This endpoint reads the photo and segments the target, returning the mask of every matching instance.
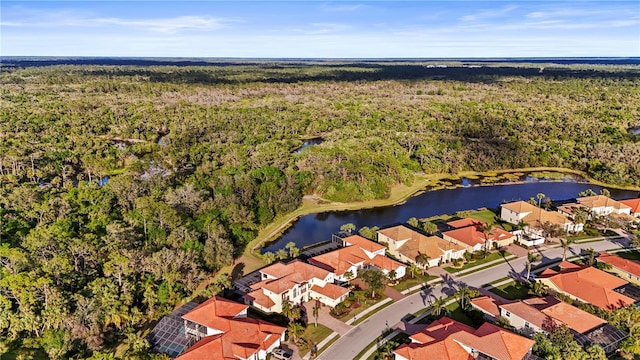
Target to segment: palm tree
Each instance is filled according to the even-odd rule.
[[[486,258],[488,252],[489,252],[490,248],[490,244],[489,235],[491,235],[493,227],[490,224],[486,223],[480,226],[480,230],[484,235],[485,239],[484,250],[484,257]]]
[[[535,253],[528,253],[527,258],[527,280],[528,278],[529,280],[531,271],[532,263],[540,260],[540,255],[539,255]]]
[[[318,319],[319,314],[320,304],[318,300],[317,299],[313,308],[313,312],[312,313],[315,319],[315,327],[317,327]]]
[[[262,254],[263,259],[269,264],[273,263],[276,259],[276,255],[272,252],[264,252],[266,253]]]
[[[568,239],[560,238],[560,242],[563,249],[563,261],[566,261],[566,255],[567,251],[571,244],[572,244],[576,241],[573,239]]]
[[[415,276],[420,270],[420,268],[414,263],[412,263],[407,267],[407,271],[410,275],[411,274],[412,279],[416,277]]]
[[[352,223],[346,223],[341,226],[340,229],[342,231],[348,232],[349,234],[353,233],[351,232],[356,229],[356,226]]]
[[[346,272],[345,272],[344,276],[347,281],[348,282],[354,279],[354,275],[353,271],[349,270]]]
[[[426,254],[422,253],[419,252],[417,256],[416,257],[416,262],[420,267],[422,271],[422,275],[424,276],[424,274],[429,265],[428,260],[430,259],[429,258]]]
[[[479,295],[479,291],[470,289],[467,285],[463,285],[458,288],[454,295],[458,298],[458,301],[461,309],[466,311],[470,305],[471,299]]]
[[[295,322],[291,322],[288,327],[287,330],[289,334],[289,336],[293,339],[294,343],[297,343],[299,338],[303,333],[304,331],[304,327],[299,323]]]
[[[288,300],[284,301],[283,300],[282,309],[282,315],[283,315],[288,318],[290,322],[294,322],[296,320],[300,318],[300,311]]]
[[[548,286],[540,281],[537,281],[532,284],[532,286],[531,290],[534,295],[539,296],[545,296],[548,292]]]
[[[299,254],[299,250],[296,246],[295,242],[291,241],[292,242],[288,242],[285,246],[286,249],[288,249],[289,255],[292,258],[296,258]]]
[[[589,248],[585,250],[584,251],[584,255],[588,256],[587,257],[587,263],[589,266],[593,266],[595,263],[595,257],[596,253],[594,249],[593,248]]]
[[[446,306],[446,300],[441,296],[436,298],[435,298],[433,302],[430,306],[430,308],[431,312],[434,316],[439,317]]]
[[[394,270],[390,270],[387,275],[388,279],[389,277],[390,282],[394,283],[396,279],[397,275],[397,272]]]
[[[542,193],[538,193],[536,196],[536,197],[538,200],[538,205],[539,209],[541,207],[541,203],[542,199],[543,199],[547,196],[546,195]]]

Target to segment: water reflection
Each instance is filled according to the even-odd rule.
[[[382,227],[393,224],[406,222],[411,217],[421,218],[444,214],[454,213],[458,211],[482,208],[497,208],[501,203],[528,199],[542,193],[554,200],[566,200],[576,198],[579,192],[591,189],[598,193],[603,187],[582,182],[579,178],[571,177],[555,181],[541,180],[528,175],[518,179],[521,183],[508,185],[477,186],[482,179],[460,179],[458,184],[465,187],[450,188],[425,192],[409,199],[402,205],[354,211],[328,212],[303,216],[276,241],[265,247],[262,251],[270,251],[274,252],[284,247],[288,242],[293,241],[299,247],[330,239],[332,233],[338,231],[341,225],[352,222],[357,228],[378,226]],[[637,197],[639,192],[613,189],[609,189],[613,198],[618,199]]]

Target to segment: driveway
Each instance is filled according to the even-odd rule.
[[[430,305],[435,297],[442,296],[447,297],[455,292],[458,285],[455,281],[450,281],[408,296],[395,302],[376,313],[342,336],[318,357],[318,359],[333,360],[354,359],[358,353],[370,344],[385,331],[387,322],[391,327],[398,327],[403,318],[420,310]],[[490,268],[456,278],[458,282],[463,282],[472,287],[480,288],[482,285],[506,276],[521,276],[526,273],[526,258],[517,258]],[[597,251],[601,251],[625,247],[629,241],[621,240],[606,241],[584,244],[575,244],[570,247],[570,256],[579,254],[583,250],[591,247]],[[562,248],[553,248],[542,252],[541,264],[546,264],[562,260]]]
[[[330,308],[321,304],[321,306],[319,309],[318,319],[318,323],[323,325],[331,329],[342,336],[350,330],[352,329],[352,326],[346,324],[330,315]],[[315,318],[313,315],[313,308],[315,304],[315,301],[310,301],[303,304],[305,308],[307,316],[308,322],[308,326],[314,326],[315,322]]]

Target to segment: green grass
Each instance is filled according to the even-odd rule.
[[[338,316],[330,315],[337,319],[344,322],[356,316],[357,321],[357,315],[361,313],[371,307],[388,298],[383,294],[378,294],[378,298],[376,300],[366,299],[366,301],[362,300],[361,304],[363,304],[359,307],[351,310],[345,314]]]
[[[321,348],[317,351],[316,356],[323,352],[324,351],[328,348],[334,343],[339,340],[340,336],[341,335],[337,334]]]
[[[426,273],[424,277],[420,274],[417,274],[415,278],[412,279],[410,276],[406,276],[406,278],[397,284],[393,286],[394,289],[400,292],[421,284],[425,283],[429,281],[437,278],[437,276],[433,276]]]
[[[506,299],[512,300],[521,299],[527,297],[529,289],[525,286],[517,282],[513,281],[505,284],[488,290]]]
[[[482,259],[472,260],[472,262],[464,264],[464,265],[458,268],[451,267],[447,267],[443,269],[450,273],[454,273],[474,267],[479,266],[492,261],[500,259],[503,259],[503,255],[499,252],[491,252],[486,258]],[[510,255],[506,250],[504,253],[504,258]]]
[[[302,339],[306,340],[306,343],[312,346],[318,344],[328,336],[333,333],[333,330],[321,324],[317,324],[317,328],[314,323],[309,323],[305,331],[301,337]],[[301,356],[305,355],[310,351],[310,347],[303,345],[299,347],[299,352]]]
[[[640,251],[635,250],[633,251],[623,251],[615,253],[617,255],[622,258],[630,260],[633,260],[640,261]]]
[[[5,360],[15,360],[19,358],[34,360],[46,360],[50,359],[42,349],[32,349],[22,348],[20,349],[15,349],[11,350],[6,353],[0,355],[0,359]]]
[[[468,325],[473,327],[477,327],[470,318],[462,310],[459,305],[457,301],[446,306],[446,311],[442,313],[442,317],[445,315],[452,319]],[[438,318],[432,315],[421,319],[416,323],[421,324],[428,324],[432,322]]]
[[[394,350],[400,346],[401,345],[406,343],[410,343],[411,341],[408,334],[401,332],[389,340],[389,342],[394,342],[398,345],[393,347]],[[368,360],[376,360],[379,353],[378,349],[375,352],[370,355],[367,359]]]
[[[356,321],[351,324],[355,326],[359,324],[364,321],[368,318],[376,313],[381,310],[393,304],[393,300],[378,307],[373,311],[369,312],[366,314],[360,317],[358,317]]]
[[[493,211],[486,209],[488,210],[483,210],[471,212],[469,215],[469,217],[480,221],[491,225],[496,224],[498,220],[496,215]]]

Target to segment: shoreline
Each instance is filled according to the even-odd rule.
[[[585,183],[610,188],[623,190],[640,191],[640,187],[628,185],[628,186],[607,184],[591,178],[583,171],[565,168],[551,167],[534,167],[530,168],[504,169],[481,172],[471,171],[465,171],[454,174],[445,173],[427,174],[417,174],[414,182],[409,186],[402,184],[397,185],[391,188],[391,195],[386,199],[376,199],[359,202],[346,203],[332,202],[318,197],[316,201],[327,201],[327,203],[319,203],[303,198],[301,206],[292,212],[277,218],[258,233],[255,239],[248,243],[242,255],[234,261],[234,264],[221,269],[213,276],[214,280],[221,274],[231,274],[234,267],[241,263],[246,265],[242,272],[246,274],[256,270],[266,264],[259,254],[259,250],[267,244],[274,241],[296,222],[300,217],[308,215],[334,211],[354,211],[400,205],[410,198],[428,191],[435,191],[449,188],[452,189],[464,186],[448,187],[444,186],[427,189],[429,185],[443,180],[467,177],[489,177],[513,173],[550,172],[562,174],[569,174],[578,175],[584,179]],[[520,184],[524,181],[512,181],[504,183],[494,183],[476,184],[469,187]],[[559,181],[551,178],[550,182]]]

